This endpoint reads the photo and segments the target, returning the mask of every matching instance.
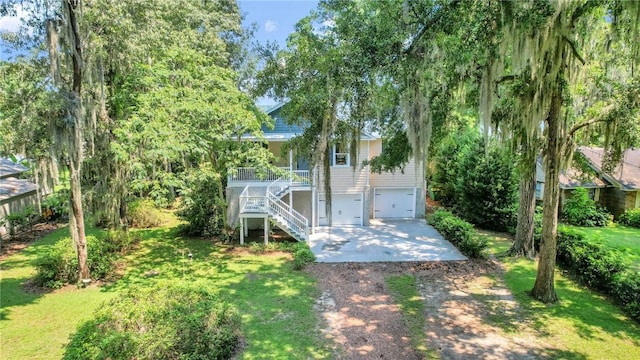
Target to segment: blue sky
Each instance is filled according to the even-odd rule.
[[[276,41],[281,47],[285,46],[288,35],[293,31],[295,23],[305,16],[309,14],[311,10],[316,8],[318,0],[238,0],[241,13],[245,16],[244,26],[254,23],[257,24],[256,40],[263,44],[269,41]],[[16,30],[19,24],[19,18],[2,17],[0,20],[0,31],[11,31]],[[7,54],[0,54],[0,59],[6,58]],[[19,16],[25,14],[19,13]]]
[[[317,7],[318,0],[238,0],[240,10],[245,16],[244,24],[248,25],[255,22],[258,26],[256,34],[256,40],[263,44],[269,41],[277,41],[284,48],[288,35],[293,32],[295,23],[310,13],[310,11]]]

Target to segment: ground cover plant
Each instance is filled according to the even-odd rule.
[[[0,312],[3,349],[11,348],[11,352],[3,352],[3,359],[58,359],[62,357],[67,343],[79,324],[92,318],[94,312],[102,303],[128,291],[131,287],[151,288],[161,283],[191,284],[195,282],[208,288],[214,296],[227,302],[237,310],[240,318],[241,344],[241,358],[248,359],[262,358],[266,353],[275,358],[330,358],[324,340],[314,329],[318,328],[312,306],[317,294],[314,279],[303,272],[294,270],[291,253],[282,251],[274,244],[275,249],[257,253],[250,251],[250,247],[214,246],[210,240],[181,237],[178,227],[174,225],[137,231],[142,239],[139,248],[125,256],[123,264],[118,270],[119,280],[104,286],[92,285],[85,289],[78,289],[74,286],[51,292],[33,291],[25,287],[35,275],[33,261],[51,246],[68,235],[66,229],[49,235],[21,252],[13,255],[1,262],[2,278],[0,284],[3,300]],[[97,229],[91,229],[90,235],[100,236]]]
[[[238,348],[240,335],[240,323],[237,311],[227,303],[219,300],[206,286],[194,284],[175,283],[169,282],[154,287],[142,288],[133,288],[97,309],[94,318],[82,324],[72,338],[65,352],[64,359],[182,359],[229,359]]]
[[[511,239],[503,234],[483,232],[482,236],[488,240],[490,254],[499,258],[504,269],[504,280],[518,302],[521,309],[520,321],[536,329],[539,338],[553,344],[560,344],[576,355],[567,358],[592,358],[623,359],[640,357],[640,326],[622,313],[620,309],[602,295],[578,285],[556,269],[556,290],[560,299],[559,303],[552,305],[546,305],[535,300],[528,294],[535,279],[537,262],[523,258],[513,258],[505,256],[512,243]],[[500,321],[495,323],[509,331],[515,331],[507,324]]]

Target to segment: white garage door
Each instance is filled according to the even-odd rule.
[[[362,216],[363,212],[363,207],[362,194],[333,194],[332,199],[332,226],[339,225],[363,225],[363,220]],[[324,226],[329,225],[326,213],[326,202],[324,194],[319,194],[318,199],[318,203],[319,225]]]
[[[374,218],[415,218],[415,188],[399,188],[395,189],[389,188],[374,188]]]

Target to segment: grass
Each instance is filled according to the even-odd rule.
[[[143,239],[139,249],[125,258],[122,277],[113,283],[100,287],[94,285],[86,289],[66,288],[55,292],[35,294],[25,292],[22,284],[35,274],[31,262],[50,245],[65,236],[66,229],[51,234],[23,251],[8,258],[2,265],[2,302],[0,327],[2,346],[4,359],[59,359],[64,352],[64,346],[79,323],[90,317],[93,311],[104,301],[132,286],[149,286],[161,281],[179,281],[203,283],[236,307],[241,315],[244,346],[240,359],[258,359],[267,356],[272,359],[313,358],[329,358],[330,351],[320,333],[312,306],[318,292],[314,278],[302,272],[292,270],[290,256],[284,253],[233,252],[229,247],[215,246],[209,241],[181,237],[175,228],[163,227],[138,231]],[[193,260],[188,259],[189,250],[193,255]]]
[[[505,268],[504,281],[519,302],[523,319],[511,319],[515,321],[522,321],[534,328],[539,338],[559,349],[564,349],[560,357],[574,359],[623,359],[640,358],[640,326],[626,316],[615,306],[602,296],[576,284],[557,272],[555,286],[560,302],[552,305],[546,305],[532,299],[528,294],[534,284],[536,273],[536,263],[527,259],[502,257],[500,258]],[[500,257],[511,246],[511,240],[499,235],[484,234],[488,241],[491,253]],[[502,326],[498,321],[495,326]],[[509,327],[502,327],[508,331]]]
[[[427,359],[434,359],[438,358],[437,353],[426,346],[427,340],[425,332],[424,300],[417,291],[416,284],[416,278],[411,275],[390,276],[386,280],[387,285],[394,299],[402,311],[404,321],[409,331],[411,338],[413,347]]]
[[[626,259],[630,262],[631,266],[635,271],[640,272],[640,229],[621,225],[615,223],[607,227],[580,227],[568,225],[563,225],[564,227],[576,229],[584,234],[588,240],[603,244],[608,247],[617,249],[623,252]]]

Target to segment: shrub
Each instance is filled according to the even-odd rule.
[[[11,213],[5,216],[4,222],[8,227],[9,232],[11,236],[15,235],[18,230],[24,230],[29,227],[35,221],[38,216],[36,209],[32,206],[26,206],[19,211]]]
[[[131,289],[98,309],[92,319],[81,324],[66,347],[64,359],[230,359],[237,348],[240,336],[240,319],[238,313],[227,304],[217,299],[213,292],[202,286],[169,283],[153,288],[141,289]]]
[[[68,216],[69,206],[69,191],[65,189],[59,191],[48,196],[41,204],[42,214],[45,221],[55,221]]]
[[[180,218],[189,222],[182,227],[182,231],[188,235],[203,236],[221,236],[222,240],[226,240],[223,221],[225,215],[226,207],[225,199],[219,196],[220,177],[210,172],[201,170],[197,170],[187,178],[186,190],[183,195],[182,207],[177,213]]]
[[[66,284],[78,283],[78,262],[75,247],[71,238],[67,237],[54,244],[47,253],[37,259],[34,263],[37,271],[34,281],[36,285],[48,288],[59,288]],[[87,236],[88,256],[88,266],[92,279],[99,280],[108,276],[113,270],[116,258],[116,253],[121,253],[129,249],[141,239],[137,236],[121,231],[108,232],[104,239],[98,239],[93,236]]]
[[[48,288],[59,288],[68,283],[77,282],[78,276],[78,264],[76,255],[71,238],[67,237],[54,244],[46,253],[35,260],[34,264],[37,271],[34,281],[36,285]]]
[[[150,228],[160,226],[162,223],[162,215],[159,209],[156,208],[152,200],[146,199],[139,199],[128,204],[127,218],[130,226],[136,228]]]
[[[636,209],[631,209],[627,210],[619,217],[618,222],[623,225],[635,227],[640,228],[640,208],[634,208]]]
[[[613,292],[617,301],[622,307],[624,311],[637,321],[640,321],[640,277],[630,271],[626,271],[623,275],[617,277],[614,283]]]
[[[303,269],[308,263],[312,263],[316,260],[315,256],[306,244],[300,244],[303,245],[293,252],[293,268],[297,270]]]
[[[461,160],[458,164],[458,176],[456,180],[456,191],[457,199],[455,209],[465,220],[483,228],[499,231],[514,231],[517,220],[517,209],[516,205],[518,194],[518,182],[515,171],[513,154],[491,144],[486,151],[484,139],[477,139],[473,146],[469,147],[461,156]]]
[[[462,253],[472,258],[481,258],[483,250],[487,247],[486,239],[478,237],[473,226],[469,223],[457,217],[448,211],[438,210],[430,217],[429,222],[432,225],[448,240],[454,244]]]
[[[564,221],[570,224],[578,226],[597,227],[607,226],[610,222],[611,216],[604,208],[597,206],[594,200],[590,199],[586,189],[582,188],[578,188],[573,191],[571,198],[566,201],[563,205],[562,217]]]
[[[610,249],[601,244],[590,242],[586,240],[584,235],[573,230],[565,230],[558,231],[558,241],[557,260],[559,264],[577,278],[578,281],[592,288],[610,293],[614,290],[613,281],[617,274],[624,272],[628,267],[624,262],[623,257],[618,249]]]

